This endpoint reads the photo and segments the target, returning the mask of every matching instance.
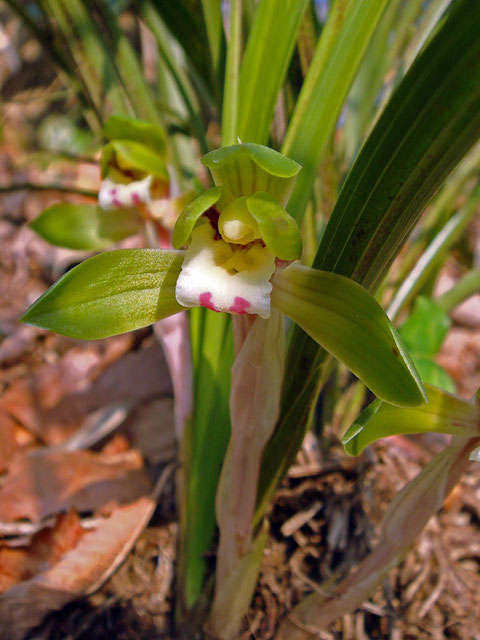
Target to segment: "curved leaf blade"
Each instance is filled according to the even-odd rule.
[[[239,121],[238,134],[242,141],[249,142],[266,143],[276,101],[294,49],[298,29],[307,4],[307,0],[262,0],[256,10],[241,66],[239,93]]]
[[[354,456],[358,455],[368,446],[379,439],[399,434],[441,433],[470,437],[479,436],[480,428],[480,408],[472,402],[465,400],[433,386],[426,384],[428,402],[413,408],[399,408],[387,403],[377,400],[367,407],[347,431],[342,439],[346,452],[350,455]]]
[[[117,242],[137,233],[142,227],[142,220],[138,212],[134,209],[121,209],[114,211],[105,211],[95,205],[64,203],[54,205],[48,208],[29,224],[30,228],[52,245],[70,249],[92,251],[106,248]]]
[[[322,272],[299,265],[293,265],[277,272],[273,279],[272,303],[295,322],[324,348],[344,363],[379,397],[399,406],[415,406],[425,400],[423,386],[414,365],[397,332],[376,300],[359,285],[351,280],[328,272]]]
[[[334,4],[329,18],[315,50],[314,56],[299,97],[281,150],[302,165],[303,170],[296,182],[289,201],[288,209],[299,222],[310,197],[317,171],[334,130],[343,105],[358,67],[385,5],[387,0],[364,0],[360,2],[349,0],[337,0]]]
[[[30,307],[21,318],[23,322],[75,338],[86,339],[99,339],[144,327],[164,317],[174,314],[184,309],[176,302],[175,287],[185,252],[169,250],[139,249],[126,249],[103,253],[86,260],[65,274]]]

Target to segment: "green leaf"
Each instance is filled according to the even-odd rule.
[[[464,206],[454,215],[448,221],[436,235],[424,252],[417,260],[413,268],[398,289],[389,306],[387,312],[390,318],[394,320],[403,306],[412,299],[415,294],[440,270],[451,247],[460,239],[470,221],[478,211],[480,189],[476,187]]]
[[[451,322],[448,316],[434,301],[422,296],[417,298],[412,311],[409,317],[399,329],[399,333],[403,340],[408,350],[412,353],[434,356],[438,351],[451,325]]]
[[[448,174],[478,139],[480,126],[480,11],[473,11],[470,0],[456,0],[442,25],[431,38],[395,91],[346,178],[318,251],[314,267],[343,274],[373,290],[381,280],[419,218],[428,201],[440,186]],[[315,349],[311,341],[298,329],[294,328],[289,348],[288,361],[299,363],[303,375],[286,377],[284,393],[285,408],[276,431],[264,454],[260,504],[266,505],[281,475],[277,471],[280,466],[284,472],[292,464],[303,438],[306,423],[297,416],[309,415],[305,408],[313,405],[322,382],[318,380],[318,371],[324,372],[325,354]],[[283,152],[290,153],[291,149],[284,145]],[[365,3],[355,2],[360,8]]]
[[[33,304],[22,317],[21,321],[71,337],[83,339],[100,339],[140,328],[182,310],[175,298],[175,287],[185,252],[176,251],[145,249],[125,249],[100,254],[85,261],[69,271]]]
[[[104,126],[103,131],[104,136],[111,141],[116,140],[129,140],[140,143],[150,148],[159,154],[165,153],[166,149],[166,139],[164,131],[160,126],[124,116],[114,115],[109,117]]]
[[[214,75],[218,77],[222,64],[222,56],[224,55],[225,41],[223,27],[223,21],[221,7],[221,0],[202,0],[202,7],[204,19],[209,45],[211,62],[213,67]],[[184,33],[184,28],[182,24],[182,37]]]
[[[281,150],[300,163],[304,169],[296,183],[291,196],[288,209],[296,219],[300,221],[311,194],[313,183],[329,141],[334,131],[342,107],[356,72],[387,0],[363,0],[359,2],[352,0],[337,0],[334,5],[316,48],[315,53],[300,94]]]
[[[399,336],[383,310],[374,298],[355,282],[339,275],[319,271],[295,264],[276,272],[273,280],[272,303],[295,322],[324,348],[350,368],[377,396],[394,404],[402,406],[415,406],[425,399],[422,382]]]
[[[227,47],[226,63],[223,96],[221,126],[222,145],[224,146],[233,144],[237,140],[238,132],[238,122],[239,104],[238,95],[240,62],[242,46],[242,4],[241,0],[235,0],[230,3],[229,20],[229,35]]]
[[[348,174],[324,234],[314,265],[318,268],[336,272],[351,277],[371,290],[377,286],[408,236],[426,205],[452,169],[474,144],[480,133],[480,11],[472,11],[469,0],[459,0],[454,3],[444,22],[415,61],[395,91]]]
[[[480,292],[480,268],[469,271],[461,279],[457,281],[453,287],[436,299],[436,303],[445,311],[447,312],[475,293]]]
[[[106,248],[119,241],[137,233],[142,227],[142,220],[135,209],[121,209],[114,211],[105,211],[94,205],[64,203],[51,206],[28,225],[32,229],[50,244],[71,249],[91,251]]]
[[[433,301],[425,297],[419,297],[415,302],[412,312],[409,317],[399,329],[399,333],[405,344],[414,362],[421,377],[424,381],[451,392],[455,392],[455,384],[447,373],[432,359],[437,353],[451,325],[450,317]]]
[[[222,194],[222,187],[215,187],[205,191],[192,201],[182,212],[176,222],[173,233],[172,243],[175,248],[180,248],[187,243],[195,225],[200,217],[218,201]]]
[[[186,506],[182,540],[180,545],[179,580],[182,584],[182,594],[185,600],[184,604],[188,610],[195,604],[202,591],[207,570],[207,554],[212,542],[216,527],[215,500],[218,481],[230,435],[229,407],[228,402],[230,386],[230,370],[234,360],[231,315],[224,313],[216,313],[203,308],[194,308],[189,312],[192,344],[192,357],[195,374],[194,414],[191,427],[185,439]]]
[[[121,141],[115,140],[104,146],[102,152],[101,162],[102,178],[107,175],[109,164],[116,158],[123,166],[155,176],[166,182],[170,181],[165,160],[164,158],[151,150],[143,144],[132,141]]]
[[[376,400],[363,411],[352,426],[346,432],[342,440],[346,451],[350,455],[358,455],[369,445],[379,439],[393,435],[400,434],[431,433],[442,433],[462,436],[467,438],[477,436],[480,430],[480,408],[470,401],[465,400],[430,385],[426,385],[428,401],[414,408],[399,408],[383,402]]]
[[[238,135],[243,142],[266,143],[277,97],[283,83],[294,48],[300,23],[307,4],[307,0],[261,0],[256,10],[241,66],[239,96],[239,116]]]
[[[247,198],[246,202],[248,210],[256,221],[258,225],[262,239],[275,256],[283,260],[295,260],[301,258],[302,248],[302,241],[299,229],[295,221],[278,203],[274,198],[267,193],[259,192]]]
[[[202,156],[202,163],[209,168],[217,185],[225,186],[234,197],[250,196],[259,191],[266,191],[281,203],[285,201],[292,188],[294,178],[302,168],[298,163],[272,149],[261,145],[250,143],[246,143],[221,148]]]

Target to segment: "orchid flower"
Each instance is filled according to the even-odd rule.
[[[167,196],[169,192],[169,179],[166,161],[166,144],[163,131],[156,126],[121,116],[111,116],[104,127],[104,135],[110,142],[103,147],[101,157],[101,170],[102,180],[98,198],[100,207],[106,211],[139,206]]]
[[[211,152],[201,160],[210,169],[217,186],[202,193],[181,214],[174,229],[173,245],[178,248],[189,242],[187,250],[128,249],[102,253],[85,261],[67,273],[27,310],[22,321],[74,337],[90,339],[101,338],[141,327],[195,305],[239,315],[253,314],[268,318],[272,306],[296,322],[318,343],[342,361],[380,398],[397,405],[412,406],[424,401],[424,390],[418,374],[395,329],[378,303],[359,285],[343,276],[306,267],[296,261],[301,255],[301,239],[296,223],[283,208],[300,167],[296,162],[269,148],[255,144],[238,144]],[[135,143],[114,142],[103,158],[114,152],[125,158],[134,156]]]

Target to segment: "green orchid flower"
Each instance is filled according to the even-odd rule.
[[[123,116],[111,116],[107,121],[104,128],[104,135],[110,141],[102,148],[101,161],[101,172],[102,180],[98,198],[100,208],[107,211],[139,206],[151,203],[167,196],[169,192],[169,177],[167,167],[166,142],[163,130],[154,125]]]

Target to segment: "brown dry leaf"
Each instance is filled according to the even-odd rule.
[[[72,348],[56,363],[42,365],[28,377],[17,381],[9,387],[0,399],[0,407],[33,433],[40,436],[48,441],[61,441],[72,429],[78,427],[78,418],[73,411],[69,415],[64,411],[55,416],[54,410],[65,396],[79,393],[87,387],[93,375],[100,365],[101,357],[97,349],[92,346],[83,348]],[[51,434],[58,431],[55,437]]]
[[[108,349],[104,355],[93,345],[72,348],[57,362],[39,367],[29,377],[17,381],[10,386],[0,399],[0,407],[28,429],[49,444],[59,444],[73,434],[88,414],[101,408],[116,403],[135,405],[149,398],[171,394],[171,385],[165,360],[160,347],[156,344],[125,355],[103,370],[105,366],[122,353],[130,344],[122,342],[119,349],[115,349],[113,354]]]
[[[0,472],[3,472],[7,467],[15,450],[17,449],[18,445],[15,435],[15,421],[7,414],[1,411],[0,412]]]
[[[78,516],[74,511],[57,516],[53,527],[46,527],[34,535],[30,545],[13,547],[5,545],[0,545],[0,593],[4,592],[18,583],[29,579],[47,567],[51,567],[60,560],[61,556],[76,546],[84,532]]]
[[[0,492],[0,521],[7,522],[23,518],[37,521],[48,515],[73,508],[80,512],[94,511],[110,503],[128,503],[148,493],[150,489],[150,482],[139,453],[132,450],[125,453],[113,456],[86,451],[66,452],[36,450],[28,452],[20,452],[13,459]]]
[[[155,508],[155,503],[152,499],[144,497],[131,504],[117,509],[92,532],[85,533],[74,549],[68,552],[51,568],[46,569],[30,579],[19,583],[4,593],[0,598],[0,640],[21,640],[30,629],[38,625],[47,613],[60,609],[69,602],[75,599],[94,592],[121,564],[148,522]]]

